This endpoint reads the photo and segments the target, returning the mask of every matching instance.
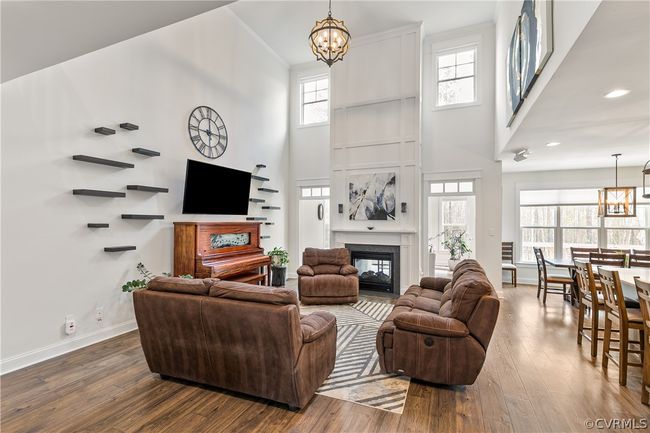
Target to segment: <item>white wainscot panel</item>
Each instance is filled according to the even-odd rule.
[[[400,159],[402,163],[412,165],[416,165],[418,158],[418,147],[415,141],[402,142],[401,146]]]
[[[357,102],[377,100],[399,97],[401,92],[401,76],[402,64],[393,57],[385,53],[399,53],[401,46],[401,35],[359,45],[354,45],[346,57],[347,66],[346,71],[354,71],[354,74],[345,74],[347,81],[345,101],[350,105]]]
[[[400,120],[401,106],[401,101],[397,100],[395,101],[365,105],[348,109],[346,122],[347,134],[347,139],[346,141],[348,145],[363,144],[391,141],[398,141],[401,134]]]
[[[341,109],[337,110],[333,110],[332,115],[332,119],[330,127],[330,132],[332,135],[330,142],[334,143],[334,147],[338,147],[342,144],[347,142],[345,133],[347,125],[346,120],[347,113],[345,109]]]
[[[418,66],[420,61],[419,56],[419,32],[414,32],[403,35],[402,56],[402,72],[401,77],[402,83],[402,90],[403,94],[419,94],[419,75]]]
[[[347,152],[345,148],[335,148],[333,151],[333,165],[332,165],[334,169],[342,169],[346,167],[347,165]]]
[[[393,165],[399,161],[400,151],[400,143],[390,143],[381,145],[354,147],[347,149],[347,167],[350,168],[377,167],[379,165],[384,166],[388,164]]]
[[[403,135],[406,140],[412,140],[417,141],[419,134],[419,111],[418,106],[420,98],[412,97],[411,98],[407,98],[402,101],[402,107],[403,131]]]

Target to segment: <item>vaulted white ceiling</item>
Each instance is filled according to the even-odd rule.
[[[610,167],[614,165],[613,153],[621,153],[620,166],[642,166],[650,157],[650,3],[633,1],[608,1],[601,4],[584,30],[511,139],[502,155],[504,171],[550,170]],[[521,148],[531,148],[529,160],[517,163],[512,160],[513,152]],[[606,99],[603,95],[616,88],[628,89],[631,93],[618,99]],[[562,142],[558,147],[547,147],[546,143],[555,141]]]
[[[122,1],[118,0],[78,1],[36,1],[4,0],[0,2],[1,10],[1,76],[2,82],[48,67],[107,46],[188,18],[227,4],[232,1],[199,0],[149,1]]]
[[[383,31],[409,24],[422,21],[425,34],[440,32],[489,21],[493,22],[496,2],[491,0],[475,1],[444,0],[440,1],[357,1],[339,0],[332,3],[332,16],[343,20],[351,33],[353,45],[355,37]],[[328,1],[306,1],[241,0],[228,6],[232,10],[276,52],[291,65],[315,60],[308,43],[308,35],[315,22],[326,17],[328,10]]]

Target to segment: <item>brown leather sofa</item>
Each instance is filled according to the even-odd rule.
[[[422,278],[419,285],[413,285],[398,300],[395,307],[380,328],[377,337],[377,348],[382,371],[392,373],[402,373],[415,378],[434,383],[452,385],[468,385],[474,383],[483,365],[488,347],[497,319],[500,304],[497,295],[479,263],[474,260],[465,260],[456,266],[452,279],[427,277]]]
[[[148,284],[148,289],[134,292],[134,306],[143,350],[150,370],[161,375],[207,384],[288,404],[291,408],[302,408],[308,403],[316,390],[330,374],[334,367],[336,350],[336,318],[327,312],[316,312],[306,316],[300,316],[297,297],[294,291],[211,279],[191,279],[156,277]]]
[[[358,270],[350,264],[350,253],[346,248],[324,249],[307,248],[303,254],[303,265],[297,270],[298,276],[298,288],[300,300],[303,304],[330,304],[353,303],[358,301],[359,289]]]

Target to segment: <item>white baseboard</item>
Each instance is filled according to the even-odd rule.
[[[61,355],[137,329],[137,325],[135,320],[134,320],[101,329],[91,333],[74,337],[40,348],[36,349],[4,359],[0,360],[0,375],[2,375]]]

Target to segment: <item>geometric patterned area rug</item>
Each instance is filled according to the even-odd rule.
[[[317,391],[319,394],[401,414],[405,403],[410,383],[410,377],[393,374],[381,374],[376,349],[376,337],[378,328],[391,311],[394,305],[378,302],[360,301],[355,304],[339,305],[301,306],[301,313],[306,314],[316,311],[328,311],[337,317],[337,352],[334,370]]]

